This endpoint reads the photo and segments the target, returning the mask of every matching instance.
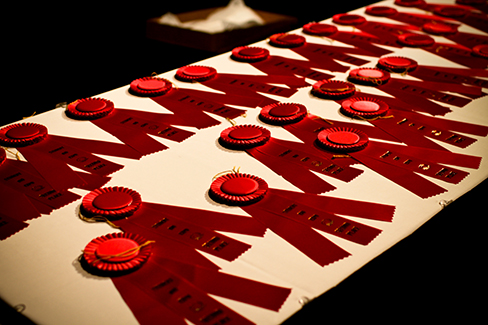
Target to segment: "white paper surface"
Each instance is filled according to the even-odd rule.
[[[222,267],[222,271],[271,284],[292,288],[291,294],[279,312],[271,311],[218,297],[216,299],[258,324],[279,324],[301,308],[300,300],[315,298],[335,286],[365,264],[411,233],[442,209],[441,202],[455,200],[488,177],[488,138],[476,137],[479,141],[463,150],[449,146],[452,151],[485,157],[478,170],[466,169],[471,174],[458,185],[438,183],[449,191],[428,199],[421,199],[365,167],[362,175],[348,184],[327,178],[337,189],[324,195],[394,205],[396,209],[393,223],[361,220],[365,224],[380,228],[384,231],[366,247],[322,233],[326,237],[350,253],[350,257],[322,268],[269,230],[263,238],[243,235],[225,234],[252,245],[251,249],[232,263],[207,255],[210,260]],[[80,268],[77,259],[85,245],[94,238],[114,231],[109,225],[82,222],[76,215],[80,200],[48,215],[29,222],[31,226],[6,240],[0,242],[0,296],[11,305],[25,304],[24,314],[38,324],[138,324],[109,279],[92,276]],[[220,132],[231,125],[221,117],[214,117],[222,121],[221,125],[202,130],[194,130],[197,134],[180,144],[157,138],[171,149],[144,157],[138,161],[113,157],[106,157],[125,166],[106,186],[123,186],[137,190],[145,201],[245,215],[241,209],[218,204],[208,198],[207,191],[214,175],[238,165],[241,171],[264,178],[272,188],[298,190],[244,152],[231,152],[216,145]],[[63,109],[57,109],[30,118],[26,121],[47,125],[50,134],[113,141],[118,140],[87,121],[76,121],[65,117]],[[163,108],[150,99],[133,96],[128,93],[128,85],[96,96],[113,101],[116,107],[162,112]],[[309,88],[304,88],[291,98],[281,101],[303,103],[313,115],[339,120],[336,103],[311,97]],[[450,119],[488,125],[488,98],[476,99],[464,108],[451,107],[453,111],[444,117]],[[221,73],[261,74],[248,64],[232,61],[228,52],[198,63],[214,67]],[[395,52],[416,60],[424,65],[457,66],[452,63],[419,49],[403,49]],[[258,124],[270,129],[274,138],[297,140],[282,128],[262,124],[257,117],[260,109],[250,109],[245,117],[235,119],[236,124]],[[275,48],[262,41],[253,45],[268,48],[272,54],[295,58],[301,57],[286,49]],[[178,86],[189,87],[174,78],[175,70],[160,75]],[[311,42],[329,44],[327,39],[307,35],[295,30]],[[347,74],[335,73],[336,79],[345,80]],[[200,84],[193,84],[194,88],[211,90]],[[372,61],[365,66],[374,66],[377,58],[368,58]],[[364,7],[352,12],[364,15]],[[471,32],[477,31],[462,25],[463,30]],[[73,190],[83,196],[88,192],[81,190]],[[383,1],[383,5],[392,5],[392,1]],[[388,21],[385,17],[375,19],[379,21]],[[418,11],[407,7],[404,11]],[[346,31],[352,28],[340,26]]]

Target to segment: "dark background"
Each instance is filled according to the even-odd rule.
[[[145,1],[123,2],[115,4],[78,2],[57,3],[53,5],[43,3],[34,5],[14,4],[14,8],[4,13],[8,25],[4,32],[7,42],[2,51],[6,54],[4,61],[4,79],[2,111],[0,125],[16,121],[25,116],[53,109],[57,103],[92,96],[128,84],[134,79],[149,75],[153,72],[162,73],[216,54],[178,47],[145,39],[145,23],[148,18],[160,16],[167,12],[176,13],[225,5],[228,1]],[[382,324],[415,321],[439,323],[448,320],[460,320],[466,324],[483,317],[486,299],[486,266],[482,265],[486,257],[485,249],[487,211],[481,206],[488,193],[488,185],[486,181],[472,191],[454,202],[414,233],[374,260],[334,288],[310,303],[287,321],[285,325],[308,324],[377,322]],[[263,1],[246,0],[246,4],[252,8],[289,15],[298,18],[297,28],[310,21],[317,21],[373,3],[373,1]],[[8,322],[10,311],[0,300],[0,324],[21,324],[29,321],[15,318]]]

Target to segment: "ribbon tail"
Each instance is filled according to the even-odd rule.
[[[244,216],[228,214],[200,209],[186,207],[182,207],[145,202],[144,204],[152,209],[160,211],[201,226],[214,230],[263,237],[266,229],[263,225],[252,218]]]
[[[275,158],[262,153],[255,148],[246,150],[249,154],[272,170],[276,173],[295,186],[305,192],[318,194],[334,190],[336,187],[328,183],[310,171],[295,164],[290,163],[286,164],[284,160],[278,160]]]
[[[112,277],[111,279],[116,288],[140,325],[153,325],[156,320],[164,320],[164,323],[178,325],[188,325],[184,317],[174,313],[163,304],[154,299],[130,281],[130,275],[128,276]]]
[[[0,213],[0,240],[4,240],[29,226],[30,225],[26,223],[10,217],[2,213]]]
[[[279,310],[291,292],[291,289],[272,285],[253,280],[195,266],[184,264],[171,260],[159,260],[156,262],[172,272],[181,276],[202,290],[211,294],[219,296],[275,311]]]
[[[336,245],[316,231],[306,226],[266,211],[255,205],[242,207],[245,211],[264,224],[272,231],[319,265],[324,266],[348,257],[349,253]]]
[[[330,212],[331,213],[357,217],[362,218],[381,221],[392,222],[395,210],[395,206],[365,201],[360,201],[334,197],[330,197],[321,195],[316,195],[272,188],[268,191],[274,195],[281,196],[308,206],[316,207],[318,209]]]
[[[51,186],[58,191],[62,191],[73,188],[84,186],[85,182],[74,170],[69,167],[66,163],[53,158],[43,152],[32,147],[28,146],[28,147],[17,148],[24,157]]]
[[[382,162],[363,154],[357,152],[352,154],[354,158],[361,162],[369,168],[407,190],[424,199],[446,192],[447,190],[410,171]]]
[[[168,147],[154,139],[145,133],[132,130],[127,129],[129,128],[122,127],[112,123],[106,119],[93,120],[92,123],[93,123],[105,131],[111,134],[117,138],[121,141],[129,146],[143,155],[147,155],[151,154],[167,149]]]

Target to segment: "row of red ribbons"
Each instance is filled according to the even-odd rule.
[[[96,238],[86,246],[80,260],[87,272],[110,277],[139,322],[150,324],[156,319],[164,319],[167,324],[186,324],[184,318],[196,324],[252,324],[250,320],[216,300],[209,293],[278,312],[292,290],[224,273],[200,251],[231,262],[251,248],[249,244],[222,234],[226,232],[262,237],[268,228],[321,267],[348,257],[350,253],[320,234],[316,229],[363,246],[367,245],[381,233],[380,229],[358,222],[356,218],[392,222],[395,206],[322,195],[336,188],[325,180],[332,178],[348,184],[364,172],[353,165],[362,164],[422,199],[448,191],[428,178],[458,185],[469,173],[463,169],[478,169],[482,157],[452,152],[449,146],[464,149],[488,134],[488,127],[446,119],[442,116],[486,95],[482,89],[487,87],[488,36],[457,31],[462,23],[488,34],[487,1],[460,0],[454,5],[428,4],[422,0],[394,1],[398,6],[419,8],[429,13],[423,14],[400,11],[392,7],[374,6],[365,9],[369,17],[386,17],[401,24],[378,22],[353,13],[333,16],[333,24],[310,23],[303,26],[303,33],[345,43],[348,47],[309,42],[300,34],[281,33],[271,36],[268,42],[273,46],[286,48],[302,56],[302,60],[273,55],[265,48],[243,46],[232,50],[231,58],[262,71],[262,75],[220,73],[214,67],[191,65],[178,69],[174,78],[187,83],[199,82],[219,93],[174,86],[170,81],[159,77],[145,77],[133,81],[129,88],[131,95],[148,98],[172,113],[157,113],[117,107],[113,102],[102,98],[84,98],[69,104],[65,112],[67,117],[91,123],[119,139],[120,143],[50,134],[46,126],[35,123],[16,123],[0,129],[0,144],[6,148],[0,152],[0,190],[3,200],[0,215],[0,238],[5,239],[28,226],[27,222],[82,198],[70,189],[77,188],[91,191],[81,199],[79,214],[83,220],[106,222],[120,231]],[[221,131],[217,144],[231,150],[244,151],[298,188],[301,192],[270,188],[265,180],[257,176],[235,172],[218,177],[209,186],[208,195],[218,203],[240,207],[249,217],[143,201],[137,190],[121,187],[103,187],[123,166],[99,155],[137,159],[169,149],[156,138],[162,138],[179,143],[196,134],[180,127],[191,127],[197,130],[221,124],[212,115],[233,119],[247,112],[234,106],[261,109],[259,119],[265,125],[280,126],[302,141],[296,142],[273,137],[270,130],[261,125],[235,125]],[[310,114],[303,104],[285,101],[306,86],[317,100],[334,101],[344,119],[333,120]],[[394,49],[417,48],[466,68],[458,68],[423,65],[411,58],[394,55]],[[322,71],[348,72],[347,81]],[[377,67],[360,67],[370,62],[362,57],[373,57]],[[340,30],[337,25],[355,27],[351,32]],[[430,35],[445,37],[447,43],[440,43]],[[18,159],[7,158],[7,152],[16,155]],[[355,85],[365,86],[359,93]],[[378,95],[379,89],[388,96]]]

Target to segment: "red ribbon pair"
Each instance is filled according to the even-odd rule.
[[[123,166],[95,155],[94,152],[103,154],[114,150],[118,153],[126,154],[130,157],[134,156],[135,151],[122,145],[114,144],[105,141],[78,139],[48,134],[47,128],[43,125],[35,123],[16,123],[0,129],[0,144],[6,147],[15,148],[54,190],[61,191],[76,187],[83,188],[94,182],[98,184],[108,182],[108,175],[120,170]],[[70,166],[78,168],[88,173],[88,175],[74,171]]]
[[[16,160],[8,159],[4,150],[0,148],[0,196],[2,199],[2,211],[0,215],[0,240],[5,239],[28,226],[25,221],[40,217],[43,214],[50,214],[53,210],[58,209],[78,199],[78,195],[66,190],[56,191],[29,163]],[[84,178],[87,185],[94,186],[102,186],[108,180],[97,178],[90,180],[90,174],[84,173],[78,173],[79,176]]]
[[[394,207],[388,205],[344,199],[270,188],[264,180],[256,176],[237,173],[232,173],[220,177],[213,181],[209,190],[210,197],[216,201],[227,205],[238,206],[318,264],[324,266],[349,256],[348,252],[318,233],[316,229],[360,245],[367,245],[380,234],[382,230],[339,216],[344,215],[389,222],[393,219]]]
[[[403,47],[413,47],[421,49],[442,57],[446,59],[470,68],[479,68],[483,69],[488,66],[488,62],[482,56],[478,55],[478,50],[473,48],[468,48],[462,45],[436,42],[435,39],[421,32],[420,28],[416,26],[384,23],[375,21],[367,21],[363,16],[350,14],[338,14],[333,17],[333,22],[342,25],[348,25],[353,26],[365,33],[373,35],[382,41],[379,44],[400,48]]]

